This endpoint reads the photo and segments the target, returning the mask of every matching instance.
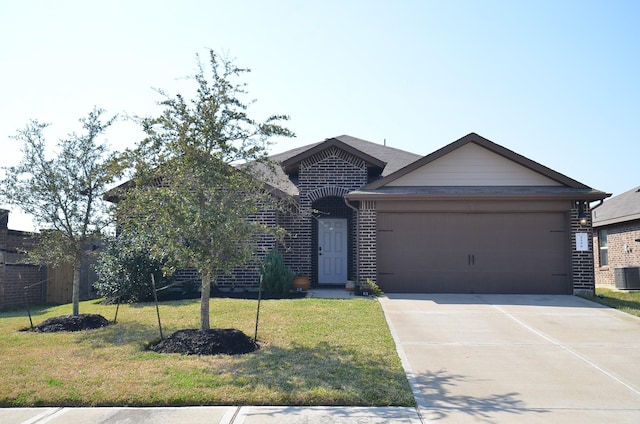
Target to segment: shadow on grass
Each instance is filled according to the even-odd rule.
[[[159,339],[159,331],[157,326],[144,325],[134,322],[129,322],[125,324],[111,324],[105,327],[93,330],[86,330],[78,333],[78,341],[85,343],[94,348],[99,348],[109,346],[120,346],[128,344],[134,344],[140,346],[141,351],[151,340]]]
[[[482,421],[493,422],[495,413],[507,413],[517,415],[541,414],[549,411],[544,409],[536,408],[527,408],[517,392],[498,394],[487,393],[486,395],[478,396],[454,394],[452,388],[468,384],[473,384],[477,386],[478,381],[474,382],[461,375],[450,374],[443,371],[414,375],[413,379],[417,393],[416,399],[422,412],[430,422],[445,419],[452,413],[468,415]]]
[[[0,311],[0,318],[11,318],[24,317],[28,324],[28,319],[29,321],[27,310],[24,306],[14,306]],[[59,305],[39,304],[29,305],[29,309],[32,317],[46,314]]]
[[[245,291],[238,291],[234,292],[220,291],[211,294],[210,300],[223,299],[251,300],[257,302],[258,298],[257,292]],[[195,298],[177,299],[159,299],[159,306],[180,307],[186,305],[199,304],[201,301],[199,297]],[[308,296],[307,292],[296,293],[298,292],[293,292],[286,295],[280,295],[263,293],[260,300],[281,300],[302,299]],[[155,307],[155,303],[152,301],[146,301],[142,302],[123,303],[120,305],[128,305],[133,308]]]
[[[416,406],[405,374],[402,369],[391,370],[384,358],[363,357],[362,352],[354,349],[337,346],[323,342],[312,346],[294,345],[288,349],[271,346],[265,347],[258,351],[242,356],[242,360],[229,365],[224,371],[232,379],[227,383],[241,389],[250,387],[256,392],[256,398],[248,399],[246,404],[294,406],[298,405],[367,406]],[[209,370],[210,373],[218,374],[219,370]]]

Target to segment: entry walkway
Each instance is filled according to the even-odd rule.
[[[424,422],[445,423],[636,423],[640,422],[640,319],[573,296],[498,295],[412,295],[390,294],[380,300],[417,401]]]

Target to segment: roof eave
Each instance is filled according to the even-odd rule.
[[[626,216],[611,218],[598,221],[593,221],[593,227],[600,227],[631,222],[633,221],[640,220],[640,213],[629,215]]]
[[[344,196],[350,200],[382,200],[386,201],[403,200],[444,200],[467,199],[496,200],[577,200],[591,201],[600,200],[606,197],[610,196],[610,194],[600,192],[578,193],[474,193],[387,193],[359,191],[355,191]]]

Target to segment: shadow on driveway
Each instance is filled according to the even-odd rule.
[[[450,388],[468,383],[469,379],[463,375],[450,374],[444,371],[413,374],[414,393],[422,414],[430,421],[445,419],[450,414],[455,412],[456,415],[463,414],[476,419],[491,421],[496,412],[506,413],[516,415],[537,413],[541,414],[549,411],[542,409],[528,409],[518,393],[490,394],[481,397],[475,396],[455,394],[451,392]]]

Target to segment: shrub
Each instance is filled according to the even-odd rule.
[[[131,302],[148,301],[153,299],[153,292],[151,274],[155,276],[156,288],[167,287],[172,281],[163,275],[164,260],[153,257],[141,238],[133,238],[122,234],[122,235],[108,239],[105,250],[100,253],[95,269],[98,278],[94,285],[99,295],[113,299],[120,297],[120,302]]]
[[[359,285],[361,295],[363,292],[367,292],[369,295],[374,296],[380,296],[384,294],[384,293],[377,284],[370,279],[367,279],[366,282],[361,282]]]
[[[268,255],[264,258],[261,269],[261,273],[263,288],[267,293],[279,295],[284,295],[289,293],[294,275],[294,274],[289,268],[285,266],[282,254],[275,250],[271,250]]]

